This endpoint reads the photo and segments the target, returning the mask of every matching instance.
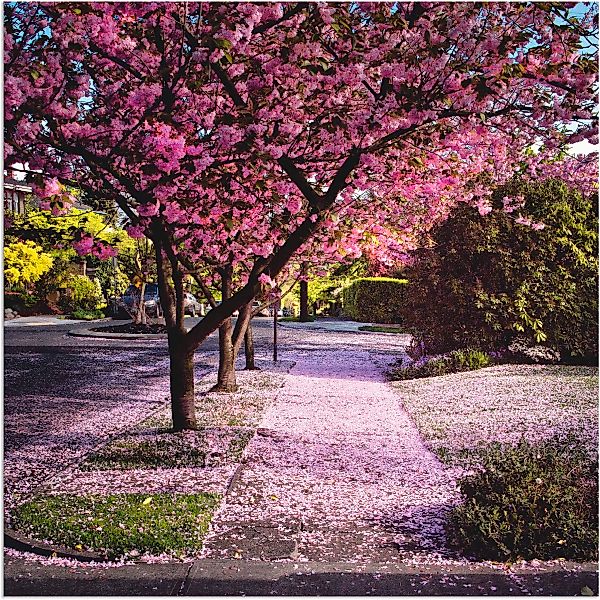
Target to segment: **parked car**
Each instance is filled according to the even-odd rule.
[[[157,284],[149,283],[145,285],[144,301],[146,312],[149,316],[157,318],[162,316],[162,306],[161,308],[159,293]],[[139,301],[140,289],[131,284],[126,290],[119,302],[120,308],[119,313],[125,312],[131,315],[134,305]]]
[[[256,316],[263,317],[268,316],[268,311],[267,313],[266,309],[263,309],[259,312],[258,312]],[[254,311],[259,308],[260,308],[261,304],[260,302],[256,301],[254,301],[252,306],[252,310]]]
[[[189,293],[185,293],[184,300],[184,313],[189,314],[193,317],[204,314],[203,305],[197,300],[193,294]]]

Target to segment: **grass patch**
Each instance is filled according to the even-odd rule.
[[[128,436],[127,438],[114,440],[88,457],[81,466],[82,470],[139,469],[201,467],[211,467],[230,462],[237,462],[252,435],[252,431],[246,429],[222,428],[195,432],[175,433],[158,433],[151,435]]]
[[[365,326],[359,326],[359,331],[375,332],[400,334],[405,332],[399,327],[389,326],[371,326],[367,325]]]
[[[300,317],[280,317],[279,316],[278,321],[283,322],[312,322],[316,321],[316,318],[310,315],[307,321],[300,321]]]
[[[597,380],[597,369],[589,367],[518,365],[503,365],[459,375],[394,382],[393,387],[401,396],[403,405],[412,417],[430,449],[444,462],[450,465],[469,468],[481,462],[480,453],[494,441],[516,443],[523,436],[533,441],[547,438],[550,432],[573,432],[585,446],[597,452],[598,404],[597,389],[592,387],[591,381]]]
[[[146,553],[155,554],[166,553],[175,556],[185,556],[199,551],[213,514],[221,496],[217,494],[117,494],[105,496],[86,496],[64,495],[40,496],[18,507],[13,517],[16,529],[36,539],[50,541],[73,549],[97,552],[109,558],[117,558],[126,554],[133,556]]]
[[[281,371],[264,370],[260,371],[241,371],[236,374],[240,388],[237,392],[228,394],[211,393],[207,391],[216,383],[216,377],[211,376],[205,379],[203,384],[199,385],[195,405],[198,426],[203,428],[220,427],[230,427],[234,426],[256,428],[268,403],[272,401],[276,392],[282,384],[284,375],[293,363],[286,364],[282,361]],[[170,409],[166,409],[141,422],[139,428],[169,428],[172,424]]]

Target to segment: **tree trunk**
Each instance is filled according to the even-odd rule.
[[[252,325],[253,324],[249,323],[244,337],[245,347],[245,370],[260,370],[255,364],[255,356],[254,349],[253,332]]]
[[[183,294],[176,294],[174,287],[169,286],[169,277],[172,276],[175,283],[181,280],[181,274],[170,269],[165,262],[162,252],[163,244],[160,235],[156,234],[154,240],[160,298],[168,333],[168,346],[170,362],[170,386],[173,427],[175,431],[190,429],[197,429],[195,413],[194,366],[193,361],[195,346],[187,343],[185,331],[175,316],[183,311]]]
[[[210,390],[217,392],[236,392],[237,386],[235,372],[235,358],[232,340],[232,334],[233,330],[231,317],[219,328],[219,362],[218,377],[217,384]]]
[[[194,351],[188,351],[178,346],[180,345],[169,343],[170,357],[170,383],[173,427],[174,431],[197,429],[195,410],[194,375]]]
[[[224,322],[219,328],[219,362],[218,377],[217,384],[210,390],[216,392],[233,392],[237,391],[237,387],[235,371],[235,354],[233,343],[233,328],[231,316],[224,321]],[[222,299],[223,302],[231,297],[232,285],[232,268],[228,266],[222,269],[221,276],[222,283],[221,287]]]
[[[308,301],[308,281],[304,280],[300,280],[300,315],[299,320],[302,322],[309,322]]]
[[[147,317],[145,307],[145,292],[146,284],[143,280],[140,290],[139,316],[139,323],[143,325],[147,324]]]

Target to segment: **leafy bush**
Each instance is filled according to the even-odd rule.
[[[474,349],[455,350],[445,355],[434,357],[423,357],[408,366],[403,366],[391,370],[390,375],[391,379],[396,380],[404,380],[438,376],[453,373],[475,370],[491,365],[490,357],[485,353],[480,350]]]
[[[64,310],[72,313],[78,309],[86,311],[95,311],[105,306],[105,303],[98,280],[92,280],[83,275],[74,275],[64,284],[68,291],[61,298],[61,303]]]
[[[51,269],[53,262],[52,256],[44,251],[41,247],[31,241],[17,241],[6,245],[4,249],[4,276],[7,282],[12,286],[25,287],[37,281],[46,273]]]
[[[449,536],[468,554],[480,559],[501,560],[565,558],[579,560],[598,560],[598,460],[587,453],[573,436],[563,436],[535,445],[523,440],[515,447],[494,444],[482,457],[482,470],[463,478],[459,485],[465,501],[453,510],[449,524]]]
[[[88,496],[62,495],[40,496],[18,507],[15,513],[15,528],[37,539],[46,540],[75,549],[99,552],[110,558],[116,558],[128,553],[143,553],[181,555],[191,554],[201,549],[203,539],[219,499],[218,494],[118,494],[102,496]]]
[[[96,310],[90,311],[82,309],[75,309],[71,315],[72,319],[87,320],[92,320],[101,319],[105,317],[105,313],[101,310]]]
[[[532,345],[542,343],[560,351],[563,356],[598,356],[598,254],[597,214],[593,198],[584,198],[557,179],[539,183],[514,182],[495,192],[493,198],[494,211],[483,217],[473,208],[461,204],[452,212],[449,219],[432,232],[432,248],[415,253],[415,263],[408,272],[410,290],[402,311],[405,325],[413,329],[428,354],[436,354],[462,347],[475,346],[490,350],[506,348],[518,335]],[[502,209],[504,196],[522,195],[524,199],[523,214],[545,226],[537,230],[517,222],[518,212],[507,214]]]
[[[343,290],[343,298],[344,314],[359,322],[396,323],[401,322],[401,310],[403,306],[407,280],[379,277],[366,277],[355,280]]]

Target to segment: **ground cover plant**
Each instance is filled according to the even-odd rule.
[[[196,493],[192,494],[167,494],[57,495],[39,496],[18,507],[14,514],[15,528],[37,540],[45,540],[74,549],[97,552],[108,558],[117,558],[127,555],[133,557],[145,554],[158,555],[166,553],[173,556],[184,556],[200,550],[213,513],[220,499],[217,494]]]
[[[101,310],[97,310],[75,309],[71,314],[72,319],[89,320],[94,320],[101,319],[105,317],[105,312]]]
[[[493,444],[479,456],[480,469],[459,481],[463,501],[451,512],[449,531],[455,542],[469,555],[479,559],[506,561],[561,558],[593,561],[598,559],[598,460],[572,436],[563,436],[533,444],[524,439],[515,445]]]
[[[404,361],[400,361],[400,365],[395,367],[390,370],[389,375],[392,380],[405,380],[431,377],[481,369],[492,365],[492,358],[486,353],[477,349],[466,349],[462,350],[455,350],[444,355],[438,356],[425,356],[405,366]]]
[[[598,433],[598,369],[593,367],[536,365],[512,365],[508,364],[475,371],[453,374],[447,376],[394,382],[392,385],[401,396],[402,403],[414,420],[427,444],[443,461],[452,466],[471,466],[478,463],[480,454],[493,442],[516,444],[523,436],[532,442],[549,438],[562,431],[572,431],[583,445],[592,451],[596,448]]]

